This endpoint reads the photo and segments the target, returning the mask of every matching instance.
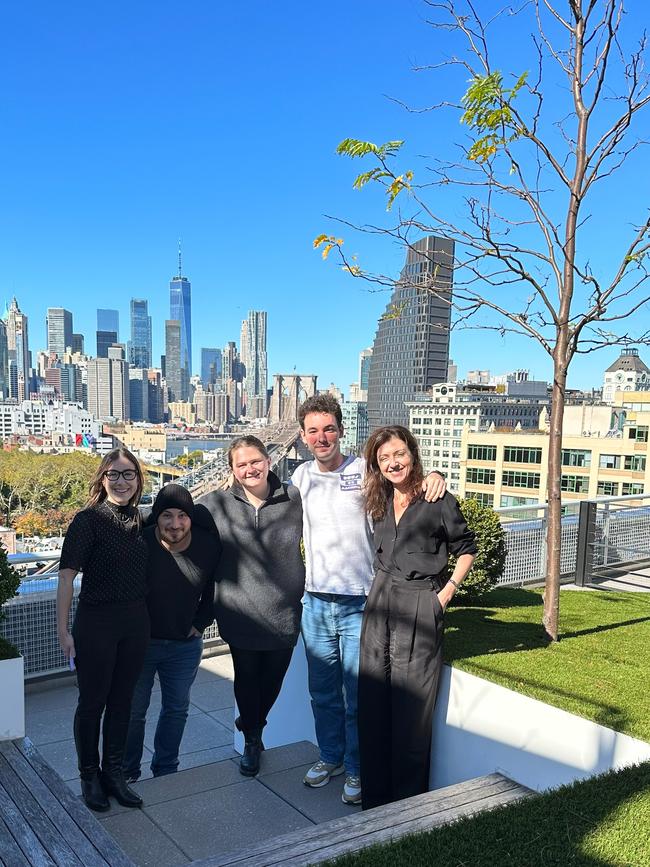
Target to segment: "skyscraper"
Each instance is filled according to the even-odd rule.
[[[179,256],[178,275],[170,281],[170,320],[177,320],[180,325],[180,366],[185,372],[184,380],[187,384],[186,390],[177,396],[175,400],[187,400],[189,396],[189,382],[192,370],[191,306],[191,284],[187,278],[182,275],[182,266],[181,253],[179,244]],[[167,362],[169,366],[169,357]]]
[[[421,397],[432,384],[446,381],[449,353],[454,247],[453,241],[433,236],[427,236],[414,244],[407,252],[406,263],[394,290],[386,312],[378,324],[368,378],[368,419],[370,432],[385,424],[408,424],[408,412],[404,403]]]
[[[108,358],[97,358],[88,360],[87,377],[88,410],[98,419],[107,419],[114,418],[120,421],[130,419],[130,398],[128,364],[122,357],[122,349],[118,347],[110,347]]]
[[[152,337],[151,318],[148,314],[148,300],[133,298],[130,303],[130,319],[131,337],[129,345],[129,360],[131,365],[136,368],[147,368],[151,367],[152,357]]]
[[[96,357],[108,358],[108,347],[118,342],[119,326],[119,314],[117,310],[109,309],[97,309]]]
[[[166,320],[165,325],[165,376],[170,402],[185,400],[189,386],[186,376],[186,372],[181,366],[181,323],[177,320]],[[184,383],[188,384],[184,391]]]
[[[218,348],[201,348],[201,381],[205,389],[210,385],[215,385],[221,382],[222,370],[222,350]]]
[[[245,358],[242,347],[242,360],[245,366],[245,388],[247,405],[252,405],[254,397],[263,397],[266,403],[267,385],[267,312],[250,310],[248,314],[247,325],[245,331],[247,343]],[[242,324],[242,334],[244,334],[244,329]]]
[[[7,327],[5,321],[0,318],[0,400],[9,397],[9,356],[7,334]]]
[[[367,392],[368,386],[368,381],[371,362],[373,352],[372,348],[368,348],[361,351],[359,355],[359,385],[360,389]]]
[[[47,346],[48,352],[56,354],[62,360],[67,347],[72,347],[73,323],[72,313],[64,308],[47,308]]]
[[[15,296],[10,303],[7,314],[7,340],[10,370],[9,379],[9,388],[10,396],[21,401],[29,398],[30,367],[30,356],[28,342],[28,317],[21,312]]]

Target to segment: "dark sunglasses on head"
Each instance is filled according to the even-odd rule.
[[[115,482],[122,476],[125,481],[131,481],[137,479],[137,472],[134,470],[117,471],[115,470],[108,470],[102,475],[110,481]]]

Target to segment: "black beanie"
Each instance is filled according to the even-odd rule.
[[[179,509],[186,513],[191,520],[193,516],[194,506],[192,497],[189,491],[181,485],[170,483],[161,488],[154,502],[152,509],[152,516],[156,522],[161,513],[167,509]]]

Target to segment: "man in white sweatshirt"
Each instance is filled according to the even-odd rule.
[[[343,433],[341,407],[334,397],[326,393],[309,398],[299,409],[301,438],[316,460],[299,465],[291,479],[300,492],[303,505],[303,532],[306,560],[306,582],[301,629],[308,662],[309,685],[320,758],[307,772],[303,780],[305,785],[316,788],[326,785],[332,777],[345,773],[342,801],[348,804],[361,804],[357,723],[357,689],[361,625],[366,598],[373,578],[372,530],[366,511],[362,489],[365,467],[364,458],[342,455],[339,441]],[[443,477],[435,473],[427,477],[425,499],[432,501],[443,495],[446,487]]]

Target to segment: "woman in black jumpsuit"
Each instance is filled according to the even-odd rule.
[[[432,719],[441,668],[444,610],[473,563],[476,545],[454,497],[449,493],[429,504],[421,496],[423,474],[417,443],[410,432],[401,426],[380,428],[369,438],[365,452],[367,465],[365,487],[368,510],[374,520],[375,576],[365,609],[362,628],[359,685],[359,728],[363,809],[367,809],[428,791]],[[448,554],[458,557],[452,577],[447,573]]]
[[[113,795],[123,806],[140,807],[143,801],[124,781],[122,764],[134,688],[141,670],[149,638],[149,618],[145,600],[147,547],[142,537],[137,505],[143,488],[143,475],[136,458],[127,449],[117,448],[104,457],[91,483],[89,500],[85,508],[76,515],[66,533],[60,561],[57,595],[57,625],[61,648],[76,669],[79,695],[74,721],[74,734],[83,798],[89,808],[99,811],[109,810],[108,794]],[[83,572],[79,600],[71,632],[68,621],[73,595],[73,581],[78,572]],[[100,728],[103,735],[101,774],[99,752]]]

